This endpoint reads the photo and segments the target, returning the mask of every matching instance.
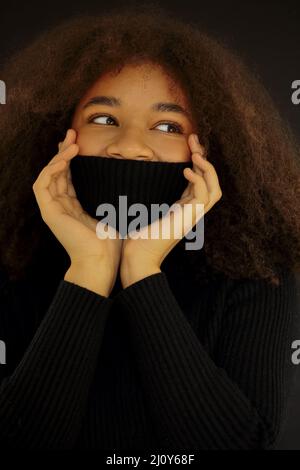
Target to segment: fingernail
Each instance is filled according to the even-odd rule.
[[[198,145],[199,143],[199,139],[197,134],[194,134],[194,140]]]

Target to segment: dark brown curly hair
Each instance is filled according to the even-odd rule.
[[[220,41],[192,22],[183,22],[157,5],[148,2],[139,6],[118,8],[99,15],[81,15],[65,21],[53,28],[45,31],[28,46],[8,59],[0,72],[1,79],[6,82],[8,93],[7,105],[0,107],[0,205],[1,221],[0,232],[1,262],[14,280],[20,277],[37,254],[45,229],[32,189],[32,185],[40,171],[57,152],[57,146],[70,124],[75,107],[85,92],[102,73],[121,69],[124,64],[147,60],[162,65],[180,82],[191,102],[200,140],[217,172],[223,197],[205,216],[205,252],[208,264],[216,271],[233,278],[264,278],[277,285],[279,270],[288,268],[298,273],[300,262],[300,199],[299,146],[289,126],[280,115],[257,73],[249,71],[242,58],[228,47],[225,41]]]

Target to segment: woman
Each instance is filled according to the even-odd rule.
[[[300,260],[299,174],[297,145],[257,77],[253,77],[239,58],[216,40],[191,25],[181,23],[158,8],[144,6],[99,16],[75,18],[43,34],[31,45],[9,60],[2,74],[10,92],[6,108],[1,108],[1,215],[1,258],[2,262],[0,335],[7,347],[7,365],[1,367],[0,432],[2,445],[34,449],[101,449],[109,451],[194,451],[206,449],[268,449],[275,445],[283,425],[288,393],[292,382],[290,351],[296,317],[297,274]],[[144,202],[147,209],[152,202],[178,202],[183,209],[190,203],[194,213],[190,226],[182,226],[182,218],[167,212],[168,221],[182,229],[182,237],[156,238],[120,238],[120,225],[110,226],[110,237],[105,237],[101,215],[95,213],[99,203],[115,202],[122,193],[132,202]],[[205,219],[205,242],[202,250],[185,250],[184,239],[203,217],[196,210],[196,203],[203,204]],[[140,226],[146,232],[162,218]]]

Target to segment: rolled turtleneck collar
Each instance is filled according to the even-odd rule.
[[[88,156],[78,155],[71,160],[70,165],[72,180],[77,196],[84,210],[96,219],[101,220],[102,216],[96,215],[96,210],[99,205],[105,203],[112,204],[116,210],[117,222],[116,227],[119,231],[118,219],[119,213],[124,206],[119,205],[119,196],[127,196],[127,207],[137,203],[144,204],[150,214],[152,204],[160,204],[165,203],[170,206],[179,199],[188,183],[183,174],[183,168],[188,167],[192,168],[192,161],[184,162],[166,162],[158,161],[150,162],[143,160],[123,159],[100,156]],[[128,223],[132,220],[133,216],[128,216]],[[147,223],[154,221],[149,219]]]

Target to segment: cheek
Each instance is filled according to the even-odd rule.
[[[77,133],[76,142],[79,146],[79,154],[84,155],[101,155],[103,151],[105,144],[97,132],[93,131],[92,129],[88,129],[84,127],[75,129]]]
[[[161,160],[168,161],[173,161],[177,162],[184,161],[182,162],[191,160],[191,152],[185,137],[183,136],[179,137],[175,136],[156,136],[152,141],[152,146],[158,156],[160,156]]]

